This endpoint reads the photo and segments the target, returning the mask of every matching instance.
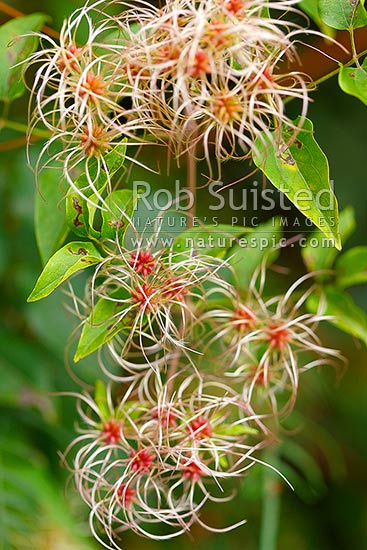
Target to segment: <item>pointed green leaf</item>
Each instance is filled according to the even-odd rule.
[[[79,176],[75,182],[75,186],[81,193],[70,187],[66,200],[66,217],[68,225],[77,236],[99,238],[100,232],[94,226],[94,221],[97,208],[103,208],[98,199],[89,185],[89,181],[86,172]],[[126,150],[126,140],[104,155],[103,163],[100,163],[101,169],[97,178],[99,162],[95,159],[88,160],[88,172],[90,177],[95,183],[95,187],[101,195],[106,187],[108,182],[121,167],[124,162]],[[106,166],[108,170],[108,177],[104,167]]]
[[[320,290],[321,296],[316,293],[311,295],[307,301],[307,306],[310,311],[314,313],[318,311],[320,302],[325,300],[327,306],[323,310],[324,314],[334,316],[329,322],[343,331],[362,340],[367,347],[367,316],[354,302],[350,295],[341,289],[330,286]]]
[[[231,436],[242,435],[254,435],[258,434],[258,430],[254,428],[252,428],[244,424],[236,424],[236,425],[220,427],[222,428],[215,430],[215,432],[219,435],[227,435]]]
[[[267,264],[272,263],[280,252],[280,250],[277,246],[282,236],[282,231],[279,218],[274,218],[266,223],[260,225],[248,235],[241,237],[235,245],[229,251],[230,256],[229,261],[233,268],[238,280],[238,284],[241,289],[247,290],[255,270],[267,256]]]
[[[125,401],[122,406],[120,402],[120,404],[115,411],[116,415],[116,419],[126,419],[127,415],[132,421],[136,420],[144,414],[145,414],[147,409],[152,405],[147,402],[139,399],[139,405],[137,408],[137,401],[131,400],[129,401]]]
[[[339,72],[339,83],[340,87],[344,92],[357,98],[361,101],[367,106],[367,68],[359,67],[361,68],[354,67],[350,68],[346,67],[342,67]]]
[[[326,24],[333,28],[340,30],[346,30],[364,27],[367,23],[367,13],[363,5],[365,1],[355,0],[318,0],[319,12],[321,18],[324,22]]]
[[[332,239],[339,250],[341,246],[338,225],[338,210],[337,201],[330,185],[328,160],[315,140],[313,134],[313,123],[306,118],[302,129],[297,135],[296,139],[289,149],[283,150],[277,148],[276,143],[277,137],[271,138],[266,134],[256,140],[256,147],[259,154],[254,156],[254,162],[264,173],[273,185],[287,196],[296,207],[320,229],[328,238]]]
[[[302,254],[305,264],[310,272],[330,269],[333,265],[334,261],[338,254],[337,248],[330,246],[330,243],[319,229],[310,234],[305,247],[302,250]],[[356,226],[354,210],[352,207],[346,207],[340,214],[339,226],[340,228],[341,241],[343,245],[354,231]]]
[[[102,220],[101,236],[105,238],[115,239],[118,234],[120,241],[122,236],[126,231],[131,219],[137,203],[137,199],[133,191],[126,189],[114,191],[106,197],[105,204],[106,210],[102,211]]]
[[[88,214],[87,201],[82,198],[74,189],[70,188],[67,194],[66,201],[66,218],[68,227],[78,236],[85,237],[89,236],[89,232]]]
[[[223,454],[220,454],[219,457],[219,463],[221,467],[225,470],[227,470],[229,466],[229,464],[227,456]]]
[[[38,182],[38,187],[35,198],[35,233],[40,254],[43,265],[47,262],[51,255],[55,253],[65,240],[69,230],[66,223],[65,216],[65,203],[64,199],[66,191],[66,185],[65,180],[60,180],[60,176],[57,171],[47,170],[40,175]]]
[[[90,178],[94,181],[97,180],[95,184],[96,189],[100,192],[105,188],[108,182],[108,177],[112,177],[121,167],[124,163],[126,151],[126,138],[122,143],[116,146],[103,156],[103,162],[99,162],[95,159],[89,159],[88,164],[88,170]],[[78,189],[86,191],[86,196],[88,192],[92,194],[94,190],[90,190],[89,181],[86,173],[82,173],[76,180],[75,184]],[[108,171],[108,175],[107,174],[104,167],[107,167]],[[101,167],[99,171],[99,166]]]
[[[269,6],[264,6],[261,12],[261,17],[266,18],[270,18],[271,16]]]
[[[95,194],[88,192],[83,194],[88,195],[88,201],[72,188],[70,188],[66,197],[66,218],[68,227],[77,235],[83,237],[88,237],[94,239],[99,239],[100,235],[100,231],[96,230],[94,226],[96,214],[100,200]]]
[[[0,100],[5,101],[12,101],[22,95],[26,90],[22,77],[23,69],[19,66],[15,67],[13,66],[25,60],[37,48],[38,40],[37,36],[20,36],[33,32],[37,32],[40,30],[47,19],[46,15],[39,13],[35,13],[30,15],[13,19],[6,23],[0,27],[0,51],[3,52],[0,67]]]
[[[92,243],[84,242],[73,242],[66,245],[55,253],[49,260],[37,281],[35,286],[28,299],[29,302],[37,301],[47,296],[73,274],[90,266],[100,262],[104,259]]]
[[[114,336],[122,330],[122,325],[118,320],[118,314],[123,310],[124,306],[120,303],[112,300],[100,299],[95,305],[87,320],[85,321],[74,358],[75,363],[89,355],[106,343]]]
[[[350,249],[337,259],[336,266],[336,279],[337,285],[344,288],[359,284],[367,283],[367,246],[361,246]]]
[[[128,31],[126,27],[115,28],[111,31],[109,31],[103,35],[103,44],[116,44],[120,46],[126,42],[131,43],[131,36],[130,32],[136,34],[137,34],[141,27],[141,25],[137,22],[128,23],[130,31]],[[96,52],[100,52],[101,55],[105,54],[104,48],[100,48],[96,47]]]
[[[292,439],[288,437],[283,439],[281,449],[282,456],[286,459],[288,463],[295,466],[297,470],[307,481],[310,486],[320,494],[326,490],[326,485],[321,467],[318,462],[313,456],[311,452],[303,448],[304,447]]]
[[[321,31],[329,36],[334,36],[336,32],[332,28],[325,24],[321,18],[319,13],[318,4],[317,0],[301,0],[297,6],[304,11],[317,25]]]
[[[107,389],[105,383],[101,380],[97,380],[95,384],[95,401],[98,408],[100,412],[101,418],[103,420],[108,420],[111,416],[111,412],[108,404]]]
[[[89,237],[100,239],[100,227],[101,223],[100,220],[96,221],[100,212],[100,208],[96,207],[99,203],[98,197],[94,194],[89,196],[90,201],[87,202],[88,219]],[[99,226],[97,231],[96,226]]]

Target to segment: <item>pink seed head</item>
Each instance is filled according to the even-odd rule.
[[[136,492],[133,488],[130,487],[123,483],[121,483],[117,491],[117,496],[119,497],[119,501],[122,503],[123,507],[127,508],[132,502],[135,496]]]
[[[235,15],[237,15],[241,12],[245,10],[247,3],[246,1],[242,0],[225,0],[224,4],[227,11]]]
[[[96,101],[96,96],[103,96],[105,92],[106,88],[106,84],[100,75],[94,75],[93,71],[89,71],[85,79],[82,83],[79,93],[80,97],[83,98],[86,96],[92,101]]]
[[[140,309],[144,309],[147,313],[153,311],[156,307],[156,303],[152,302],[151,298],[156,292],[154,288],[146,283],[138,287],[131,291],[131,299],[133,304],[138,304]]]
[[[269,68],[265,68],[261,73],[253,76],[252,81],[257,84],[257,86],[261,89],[265,89],[274,85],[274,80],[273,75],[270,69]]]
[[[174,62],[179,59],[180,53],[179,49],[173,44],[165,44],[158,47],[155,53],[155,58],[157,63],[166,63],[170,61]]]
[[[256,315],[248,308],[240,304],[235,311],[232,317],[232,323],[235,328],[240,331],[250,330],[254,329],[256,322]]]
[[[195,78],[199,78],[211,72],[211,67],[210,63],[209,58],[205,50],[196,50],[193,61],[189,67],[189,75]]]
[[[59,67],[60,71],[77,71],[79,67],[78,65],[78,61],[81,55],[82,49],[77,47],[76,45],[71,43],[67,46],[65,50],[63,50],[57,63],[58,67]]]
[[[121,421],[112,420],[104,424],[101,434],[103,441],[108,444],[115,444],[119,442],[121,438]]]
[[[216,19],[207,25],[207,29],[206,34],[208,38],[209,44],[213,47],[229,46],[234,39],[234,34],[230,33],[232,26],[230,23]]]
[[[228,93],[213,98],[212,103],[212,110],[215,115],[222,123],[227,124],[241,119],[241,111],[242,107],[240,99]]]
[[[209,421],[201,416],[189,422],[191,423],[188,429],[191,434],[197,439],[201,439],[207,437],[211,437],[213,434],[213,430],[211,425]]]
[[[264,369],[259,370],[257,366],[253,364],[250,368],[250,375],[252,379],[255,379],[255,385],[260,386],[264,385],[265,381],[265,376]],[[269,373],[267,373],[267,379],[269,379]]]
[[[90,127],[88,126],[84,128],[83,132],[80,136],[80,141],[84,152],[86,156],[91,157],[97,157],[104,153],[105,151],[109,149],[110,145],[108,136],[104,127],[94,124]]]
[[[174,277],[172,277],[166,281],[165,287],[163,291],[164,297],[167,299],[171,299],[182,300],[184,295],[187,293],[187,290],[179,279]]]
[[[141,250],[136,253],[131,253],[131,259],[130,264],[136,273],[141,273],[145,278],[154,271],[155,263],[156,263],[154,258],[149,251],[143,251]]]
[[[285,327],[276,323],[270,323],[266,330],[266,340],[270,342],[270,347],[278,350],[282,350],[290,341],[290,337],[289,330]]]
[[[182,470],[183,477],[189,480],[194,481],[198,481],[204,474],[203,470],[200,467],[197,463],[193,462],[187,464]]]
[[[153,463],[153,456],[146,450],[144,449],[140,451],[131,450],[130,455],[131,460],[132,458],[131,465],[131,469],[134,471],[143,473],[144,472],[149,472],[150,468]]]

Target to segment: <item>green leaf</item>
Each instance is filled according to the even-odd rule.
[[[319,495],[325,492],[326,488],[326,485],[321,467],[310,452],[304,449],[303,446],[290,438],[286,438],[282,441],[281,452],[282,456],[285,458],[287,463],[293,465],[306,481],[313,490]]]
[[[219,455],[219,463],[221,467],[225,470],[227,470],[229,466],[229,464],[227,456],[223,454]]]
[[[37,301],[47,296],[73,274],[92,265],[102,262],[103,258],[92,243],[84,242],[73,242],[66,245],[55,253],[49,260],[37,281],[35,286],[28,299],[29,302]]]
[[[105,207],[108,209],[102,211],[102,220],[101,236],[105,238],[115,239],[118,234],[120,241],[122,236],[126,231],[131,219],[137,203],[137,199],[133,191],[126,189],[114,191],[105,199]]]
[[[98,197],[93,193],[89,198],[91,202],[87,202],[88,219],[89,235],[90,237],[100,239],[100,230],[95,228],[96,222],[97,212],[100,213],[100,210],[97,205],[98,205],[99,201]],[[99,224],[100,227],[100,221]]]
[[[346,67],[342,67],[339,72],[339,85],[342,90],[347,94],[354,96],[367,105],[367,71],[364,67],[359,68],[355,67],[350,68]]]
[[[252,231],[252,229],[243,227],[233,226],[225,224],[219,224],[216,226],[208,226],[202,225],[188,229],[179,235],[175,240],[172,251],[178,254],[190,251],[193,248],[199,250],[203,253],[219,258],[224,257],[227,251],[238,239],[241,236]]]
[[[122,45],[120,44],[126,43],[126,41],[130,42],[131,38],[130,34],[125,28],[121,26],[121,28],[114,28],[114,30],[107,32],[104,36],[103,43]],[[141,27],[141,25],[137,22],[128,23],[131,33],[137,34]],[[101,49],[101,54],[105,53],[103,49]]]
[[[87,174],[84,172],[75,180],[75,186],[81,193],[70,187],[66,200],[66,219],[69,227],[77,236],[99,238],[100,233],[94,226],[94,220],[99,201],[90,186]],[[98,162],[95,158],[88,161],[88,173],[99,193],[102,194],[108,183],[108,182],[121,167],[124,162],[126,151],[126,139],[106,154],[98,176]],[[104,165],[108,170],[108,177],[106,171]],[[102,204],[99,208],[103,208]]]
[[[0,495],[0,542],[1,550],[30,549],[38,549],[45,548],[55,550],[54,540],[59,548],[78,550],[92,550],[92,546],[86,539],[84,526],[76,525],[73,516],[73,504],[64,500],[62,488],[58,480],[47,463],[47,456],[28,443],[29,435],[29,430],[19,430],[18,424],[16,430],[6,429],[2,426],[3,435],[0,440],[0,484],[1,488]],[[37,425],[31,415],[28,420],[36,431]],[[53,425],[52,430],[53,438],[56,438],[58,433]],[[47,445],[50,441],[43,441]]]
[[[366,283],[367,281],[367,246],[360,246],[351,249],[346,252],[337,259],[336,266],[336,282],[339,287],[348,287],[359,284]]]
[[[323,314],[334,316],[329,322],[343,331],[362,340],[367,347],[367,316],[354,302],[350,295],[338,288],[329,286],[320,290],[320,295],[317,293],[312,294],[307,301],[307,306],[310,311],[314,313],[319,311],[319,303],[325,301],[325,306],[322,310]]]
[[[321,18],[319,13],[318,4],[317,0],[301,0],[297,6],[304,11],[317,25],[321,31],[329,36],[334,36],[335,32],[332,28],[325,24]]]
[[[75,363],[89,355],[106,343],[114,336],[122,330],[122,325],[116,316],[123,308],[119,302],[105,299],[100,299],[96,304],[84,324],[81,335],[74,358]]]
[[[21,96],[27,90],[22,79],[23,69],[19,66],[13,67],[25,60],[37,48],[38,38],[34,36],[20,36],[33,32],[37,32],[40,30],[47,19],[46,15],[39,13],[13,19],[0,27],[0,51],[3,52],[0,67],[0,100],[9,102]]]
[[[269,6],[264,6],[262,9],[261,13],[261,17],[269,19],[271,16]]]
[[[259,154],[254,156],[254,162],[264,173],[273,185],[287,196],[296,207],[318,227],[328,238],[332,239],[337,248],[341,249],[340,237],[338,229],[338,208],[336,198],[330,186],[329,169],[327,158],[315,140],[313,134],[313,123],[306,118],[302,129],[297,135],[295,142],[286,151],[276,147],[277,136],[274,134],[271,138],[265,133],[256,140],[256,147]]]
[[[325,494],[327,487],[323,475],[323,470],[310,452],[302,448],[304,447],[289,438],[289,446],[287,443],[287,439],[283,440],[281,445],[279,461],[273,461],[272,465],[278,469],[293,486],[298,497],[308,504],[313,503]]]
[[[237,435],[254,435],[258,434],[258,430],[254,428],[252,428],[243,424],[237,424],[235,425],[222,427],[216,431],[217,434],[222,435],[236,436]]]
[[[324,23],[333,28],[340,30],[346,30],[364,27],[367,23],[367,13],[360,0],[318,0],[320,18],[324,21]]]
[[[57,171],[49,170],[44,172],[39,176],[38,188],[35,199],[35,231],[37,243],[43,265],[45,264],[52,254],[58,250],[65,240],[69,231],[65,218],[65,203],[63,200],[66,193],[66,187],[65,180],[60,181],[60,177]]]
[[[108,403],[107,389],[105,383],[101,380],[97,380],[95,384],[95,401],[98,408],[100,412],[101,418],[103,420],[108,420],[111,416],[111,412]]]
[[[68,227],[78,236],[84,237],[88,237],[90,232],[88,220],[89,214],[87,205],[87,201],[82,198],[74,189],[70,188],[67,194],[66,201],[66,219]]]
[[[124,139],[122,143],[118,145],[104,155],[103,159],[103,163],[98,163],[97,159],[90,159],[88,166],[89,177],[94,181],[97,180],[94,187],[100,192],[102,192],[108,183],[108,176],[110,178],[120,169],[124,162],[126,151],[126,139]],[[90,189],[88,175],[84,172],[76,180],[75,185],[78,189],[86,191],[86,196],[91,195],[94,191]],[[98,173],[98,167],[102,167]],[[108,174],[105,169],[107,166]]]
[[[143,415],[146,411],[151,405],[151,404],[145,401],[139,400],[139,406],[140,407],[136,408],[137,402],[133,400],[125,401],[123,405],[120,404],[115,411],[116,419],[120,420],[121,419],[126,419],[126,414],[132,420],[136,420]]]
[[[259,225],[250,235],[240,238],[238,242],[229,251],[230,256],[229,261],[237,277],[240,289],[248,289],[251,279],[257,267],[261,264],[266,256],[267,264],[273,262],[279,253],[278,243],[282,236],[282,231],[279,218],[274,218],[266,223]]]
[[[329,242],[325,242],[325,238],[323,234],[320,230],[312,232],[307,241],[306,246],[302,250],[303,259],[309,271],[329,270],[331,268],[339,252],[333,247],[329,246]],[[356,226],[354,209],[351,207],[346,207],[340,214],[340,218],[339,223],[341,239],[343,246],[349,237],[354,231]]]

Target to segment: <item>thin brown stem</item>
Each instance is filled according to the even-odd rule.
[[[25,14],[15,8],[11,6],[10,6],[4,2],[0,1],[0,11],[13,18],[16,18],[24,16]]]
[[[339,74],[341,66],[337,66],[339,67],[333,70],[313,81],[309,87],[310,90],[313,90],[321,84]],[[360,67],[359,59],[362,57],[367,55],[367,49],[366,49],[358,53],[356,53],[356,57],[351,58],[349,61],[343,64],[343,67],[349,67],[356,63]],[[284,99],[284,104],[288,104],[290,102],[295,98],[292,97],[288,97]]]
[[[197,170],[196,149],[194,146],[187,154],[187,189],[189,196],[190,204],[190,208],[188,212],[188,228],[193,227],[193,221],[196,211]],[[169,366],[167,375],[168,383],[168,388],[169,394],[172,387],[179,363],[181,352],[178,350],[174,355]],[[184,332],[183,331],[184,324],[181,320],[180,327],[180,333]]]
[[[19,122],[8,120],[5,114],[0,120],[0,128],[6,128],[22,133],[27,134],[28,130],[28,126],[25,124]],[[52,135],[46,130],[37,129],[37,128],[32,131],[32,135],[42,138],[48,139]]]
[[[313,86],[317,86],[322,83],[335,76],[339,73],[340,69],[340,67],[338,67],[338,68],[323,76],[316,80],[312,83]],[[354,58],[353,58],[348,62],[343,65],[345,67],[349,67],[355,63],[356,62]],[[357,54],[358,60],[362,57],[366,55],[367,55],[367,49]]]
[[[287,69],[287,71],[300,71],[309,76],[313,83],[317,84],[327,80],[338,73],[341,65],[347,66],[354,63],[353,54],[351,56],[351,50],[350,35],[348,31],[338,31],[335,37],[336,42],[330,43],[321,38],[316,39],[311,42],[311,48],[304,47],[299,53],[299,58],[295,60]],[[359,59],[367,53],[367,36],[366,27],[354,30],[354,34],[355,48]]]
[[[354,29],[350,29],[349,34],[350,34],[351,50],[352,48],[353,59],[357,67],[360,67],[359,61],[359,57],[356,46],[354,31]]]
[[[23,16],[27,15],[11,6],[10,6],[4,2],[0,1],[0,11],[13,18],[25,17]],[[42,29],[44,33],[56,39],[59,39],[60,35],[61,34],[57,31],[47,26],[43,26]]]
[[[0,145],[0,152],[2,152],[12,150],[19,148],[20,148],[26,145],[28,141],[26,137],[21,137],[15,139],[9,140],[5,142],[1,142]],[[39,136],[34,136],[31,141],[33,143],[40,140]]]

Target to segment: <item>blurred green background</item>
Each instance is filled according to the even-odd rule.
[[[73,327],[73,318],[63,307],[64,297],[60,292],[40,303],[27,304],[26,299],[41,269],[33,228],[35,184],[33,175],[27,166],[24,147],[5,150],[4,143],[21,135],[2,129],[0,136],[0,227],[0,321],[0,550],[85,550],[99,547],[89,535],[86,512],[67,480],[68,474],[60,464],[59,452],[64,450],[75,434],[74,402],[69,398],[54,397],[51,392],[77,390],[78,386],[69,376],[64,366],[64,346]],[[362,345],[336,330],[330,329],[323,334],[326,343],[343,351],[349,361],[349,367],[343,375],[327,369],[311,372],[303,377],[296,411],[290,420],[290,426],[297,426],[293,438],[286,437],[281,453],[283,470],[295,485],[295,493],[281,483],[276,476],[268,475],[271,490],[281,491],[281,511],[278,550],[358,550],[366,547],[366,376],[367,352]],[[343,95],[334,79],[321,86],[310,109],[310,117],[315,125],[317,139],[329,158],[332,177],[341,208],[353,204],[356,213],[357,230],[346,247],[367,243],[367,178],[366,173],[367,109],[355,99]],[[231,505],[207,507],[203,518],[211,524],[227,525],[247,516],[248,524],[229,534],[215,535],[194,527],[190,537],[181,537],[173,542],[151,542],[127,533],[123,538],[122,547],[149,549],[165,548],[205,550],[258,549],[261,518],[261,488],[263,469],[256,466],[249,477],[238,487],[239,495]],[[41,11],[50,14],[50,26],[59,29],[66,15],[83,3],[79,0],[11,0],[10,5],[24,12]],[[27,99],[23,98],[12,104],[9,117],[13,120],[26,121]],[[73,370],[84,377],[95,376],[99,369],[90,360]],[[366,288],[354,286],[352,293],[358,304],[366,310]],[[299,255],[286,252],[285,263],[299,270]],[[238,171],[238,165],[229,165],[230,177]],[[0,13],[3,23],[7,16]]]

